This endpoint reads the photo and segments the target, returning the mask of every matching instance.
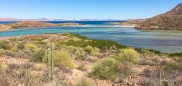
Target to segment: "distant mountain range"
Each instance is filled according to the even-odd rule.
[[[63,20],[65,19],[50,19],[44,18],[30,19],[24,19],[10,18],[0,18],[0,21],[52,21],[50,20],[54,21],[58,21]]]
[[[48,19],[48,18],[37,18],[37,19],[17,19],[17,18],[0,18],[0,21],[64,21],[64,20],[67,21],[67,20],[64,19]],[[72,20],[70,20],[71,21],[73,20],[73,21],[125,21],[120,19],[72,19]],[[69,20],[68,20],[69,21]]]
[[[161,14],[158,15],[151,18],[149,18],[144,21],[136,26],[135,28],[140,29],[160,29],[175,30],[182,30],[182,3],[179,4],[175,7],[169,11],[165,13]]]

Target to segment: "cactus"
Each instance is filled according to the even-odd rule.
[[[167,81],[163,81],[164,86],[169,86],[169,82]]]
[[[54,43],[51,43],[51,80],[53,78],[54,68]]]
[[[52,43],[48,43],[47,46],[47,59],[48,71],[48,75],[51,81],[53,79],[54,67],[54,44]]]

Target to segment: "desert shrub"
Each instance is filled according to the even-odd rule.
[[[173,62],[169,62],[166,66],[165,69],[169,69],[178,70],[182,70],[182,66],[177,63]]]
[[[152,71],[150,69],[146,68],[142,71],[142,74],[140,74],[146,77],[151,77]]]
[[[74,59],[84,61],[89,58],[88,57],[87,55],[86,55],[79,55]]]
[[[93,47],[89,45],[85,47],[85,52],[88,52],[86,53],[91,54],[93,51]]]
[[[0,41],[0,48],[6,50],[10,50],[12,46],[11,46],[10,42],[6,41]]]
[[[18,43],[17,48],[18,49],[22,50],[22,49],[26,48],[25,47],[24,43]]]
[[[21,51],[17,52],[12,52],[14,51],[7,50],[4,54],[7,56],[15,57],[20,58],[26,58],[31,57],[26,53]]]
[[[167,65],[168,61],[164,59],[164,61],[163,59],[160,63],[160,65],[164,66]]]
[[[5,50],[4,49],[0,49],[0,56],[4,55],[5,54]]]
[[[11,77],[12,77],[16,80],[18,80],[19,84],[23,84],[25,86],[41,86],[41,85],[46,83],[47,81],[48,83],[49,78],[48,80],[48,76],[45,75],[45,73],[38,74],[36,73],[32,73],[33,69],[29,68],[19,68],[17,73],[13,73]]]
[[[153,61],[149,60],[141,60],[137,63],[140,65],[147,65],[152,66],[156,65]]]
[[[78,83],[78,84],[75,85],[77,86],[93,86],[93,83],[89,81],[86,79],[81,79]]]
[[[119,55],[118,59],[122,62],[125,61],[131,62],[135,63],[138,62],[138,59],[140,55],[139,54],[139,53],[132,48],[129,48],[125,49],[121,49]]]
[[[30,63],[18,64],[13,63],[8,65],[9,69],[17,69],[15,70],[22,69],[23,68],[28,69],[33,67],[33,63]]]
[[[176,59],[176,63],[177,62],[181,64],[182,64],[182,57],[176,57],[175,61]]]
[[[113,45],[113,46],[110,47],[110,50],[117,50],[117,47]]]
[[[91,53],[92,56],[98,56],[100,52],[100,49],[95,47],[94,47],[92,52]]]
[[[28,55],[30,54],[20,51],[18,52],[17,53],[17,57],[20,58],[28,58],[32,56]]]
[[[111,80],[116,78],[118,74],[120,74],[124,68],[123,64],[122,63],[118,61],[113,58],[105,58],[95,64],[94,65],[92,68],[92,71],[89,75],[90,77],[100,79],[111,79]]]
[[[89,55],[84,55],[86,54],[82,55],[79,55],[74,59],[78,60],[90,62],[96,62],[96,59],[89,57]]]
[[[143,54],[151,54],[153,52],[148,51],[150,50],[144,49],[143,48],[139,51]]]
[[[43,49],[39,49],[41,50],[36,51],[32,56],[30,59],[30,61],[35,62],[42,62],[44,57],[45,57],[45,50]]]
[[[42,41],[39,41],[35,42],[35,44],[44,45],[48,44],[47,43],[47,42]]]
[[[71,54],[75,54],[78,50],[77,51],[77,47],[71,46],[68,47],[68,48]]]
[[[4,62],[0,62],[0,71],[4,71],[8,69],[8,65]]]
[[[45,38],[39,37],[35,37],[37,38],[31,38],[32,41],[41,41]]]
[[[161,58],[159,57],[153,57],[149,59],[152,60],[154,63],[159,64],[160,64],[160,62]]]
[[[37,48],[38,47],[34,44],[26,44],[26,49],[31,50],[36,50]]]
[[[68,52],[69,51],[59,50],[61,51],[56,51],[55,54],[55,66],[62,66],[60,65],[65,66],[66,66],[70,68],[74,68],[74,64],[73,60]]]
[[[87,71],[87,69],[84,64],[80,64],[82,65],[79,65],[77,69],[81,70],[82,71]]]
[[[9,81],[8,80],[6,75],[2,73],[0,73],[0,86],[11,86]]]
[[[10,50],[7,50],[5,53],[6,56],[16,57],[17,53]]]

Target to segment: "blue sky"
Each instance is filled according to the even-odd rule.
[[[29,19],[46,18],[53,19],[57,19],[59,18],[68,20],[75,19],[109,19],[107,18],[116,19],[130,19],[143,18],[147,18],[152,17],[158,14],[163,13],[171,9],[177,5],[178,4],[182,2],[182,0],[0,0],[0,18],[14,18]]]

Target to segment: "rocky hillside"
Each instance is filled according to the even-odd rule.
[[[174,8],[171,10],[165,13],[164,15],[182,15],[182,3],[179,4]]]
[[[6,31],[14,29],[10,26],[8,25],[7,25],[0,25],[0,31]]]
[[[144,22],[140,24],[139,24],[134,28],[141,29],[163,29],[178,30],[182,30],[182,4],[178,4],[176,7],[169,11],[163,14],[158,15],[154,17],[148,19]]]
[[[125,21],[125,23],[134,24],[139,24],[143,23],[146,19],[129,19]]]

